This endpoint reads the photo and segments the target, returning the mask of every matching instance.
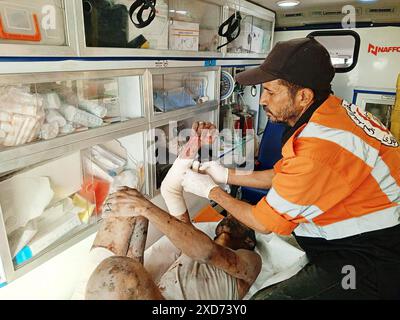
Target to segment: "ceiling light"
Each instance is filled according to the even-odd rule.
[[[278,1],[277,4],[278,6],[283,7],[292,7],[296,6],[300,4],[300,1],[294,0],[285,0],[281,1]]]

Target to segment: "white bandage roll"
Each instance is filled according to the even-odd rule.
[[[46,110],[46,121],[49,123],[55,122],[57,123],[59,128],[60,128],[64,127],[67,123],[66,119],[56,110]]]
[[[57,137],[59,133],[59,127],[56,121],[51,123],[47,123],[42,126],[40,133],[40,138],[44,140],[48,140],[53,139]]]
[[[60,128],[60,133],[63,134],[70,134],[74,132],[75,130],[75,129],[72,123],[68,122],[67,124],[66,122],[66,125]]]
[[[43,94],[42,96],[43,100],[43,107],[46,109],[58,109],[60,108],[62,104],[60,98],[58,94],[54,92],[50,92],[52,93]]]
[[[61,112],[68,121],[87,127],[92,128],[101,126],[103,124],[103,120],[100,118],[94,115],[79,109],[73,106],[69,105],[65,105],[60,108]]]
[[[104,118],[107,114],[107,109],[99,104],[92,101],[87,100],[83,100],[79,102],[79,108],[88,112],[92,114],[101,118]]]
[[[40,95],[36,94],[33,94],[27,91],[27,89],[22,87],[14,87],[12,86],[8,88],[7,96],[8,100],[9,100],[13,101],[22,105],[28,105],[41,107],[43,104],[43,99]]]
[[[209,97],[207,96],[203,96],[205,97],[201,97],[198,99],[198,103],[202,104],[207,102],[209,101]]]

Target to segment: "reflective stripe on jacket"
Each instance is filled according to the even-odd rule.
[[[339,239],[367,232],[388,228],[399,224],[400,178],[400,150],[399,145],[391,133],[371,114],[334,96],[330,96],[314,113],[308,123],[299,128],[284,146],[282,151],[283,157],[274,167],[276,175],[273,180],[272,187],[268,195],[253,208],[253,214],[268,230],[283,235],[289,235],[294,231],[297,236],[323,238],[328,240]]]

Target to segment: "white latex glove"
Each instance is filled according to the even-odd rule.
[[[193,162],[193,159],[185,159],[177,158],[163,181],[161,185],[161,193],[167,206],[168,210],[170,214],[176,217],[184,214],[187,210],[186,204],[183,197],[183,190],[182,183],[185,172],[190,168]]]
[[[218,186],[210,176],[205,174],[200,174],[195,172],[191,170],[187,170],[185,176],[184,176],[182,185],[185,191],[196,195],[205,198],[209,199],[209,197],[211,190]]]
[[[224,167],[217,161],[206,162],[202,163],[198,163],[196,160],[193,164],[193,170],[195,171],[204,172],[211,176],[214,181],[215,182],[219,184],[227,184],[228,182],[229,173],[229,169]]]

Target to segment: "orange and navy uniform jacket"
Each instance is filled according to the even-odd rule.
[[[290,235],[293,231],[296,236],[310,238],[320,238],[328,240],[341,239],[369,232],[393,227],[399,225],[400,177],[400,151],[399,144],[390,132],[371,114],[334,96],[330,96],[312,115],[309,121],[298,129],[285,144],[282,151],[283,158],[274,166],[275,174],[269,194],[253,207],[254,217],[269,230],[281,235]]]

